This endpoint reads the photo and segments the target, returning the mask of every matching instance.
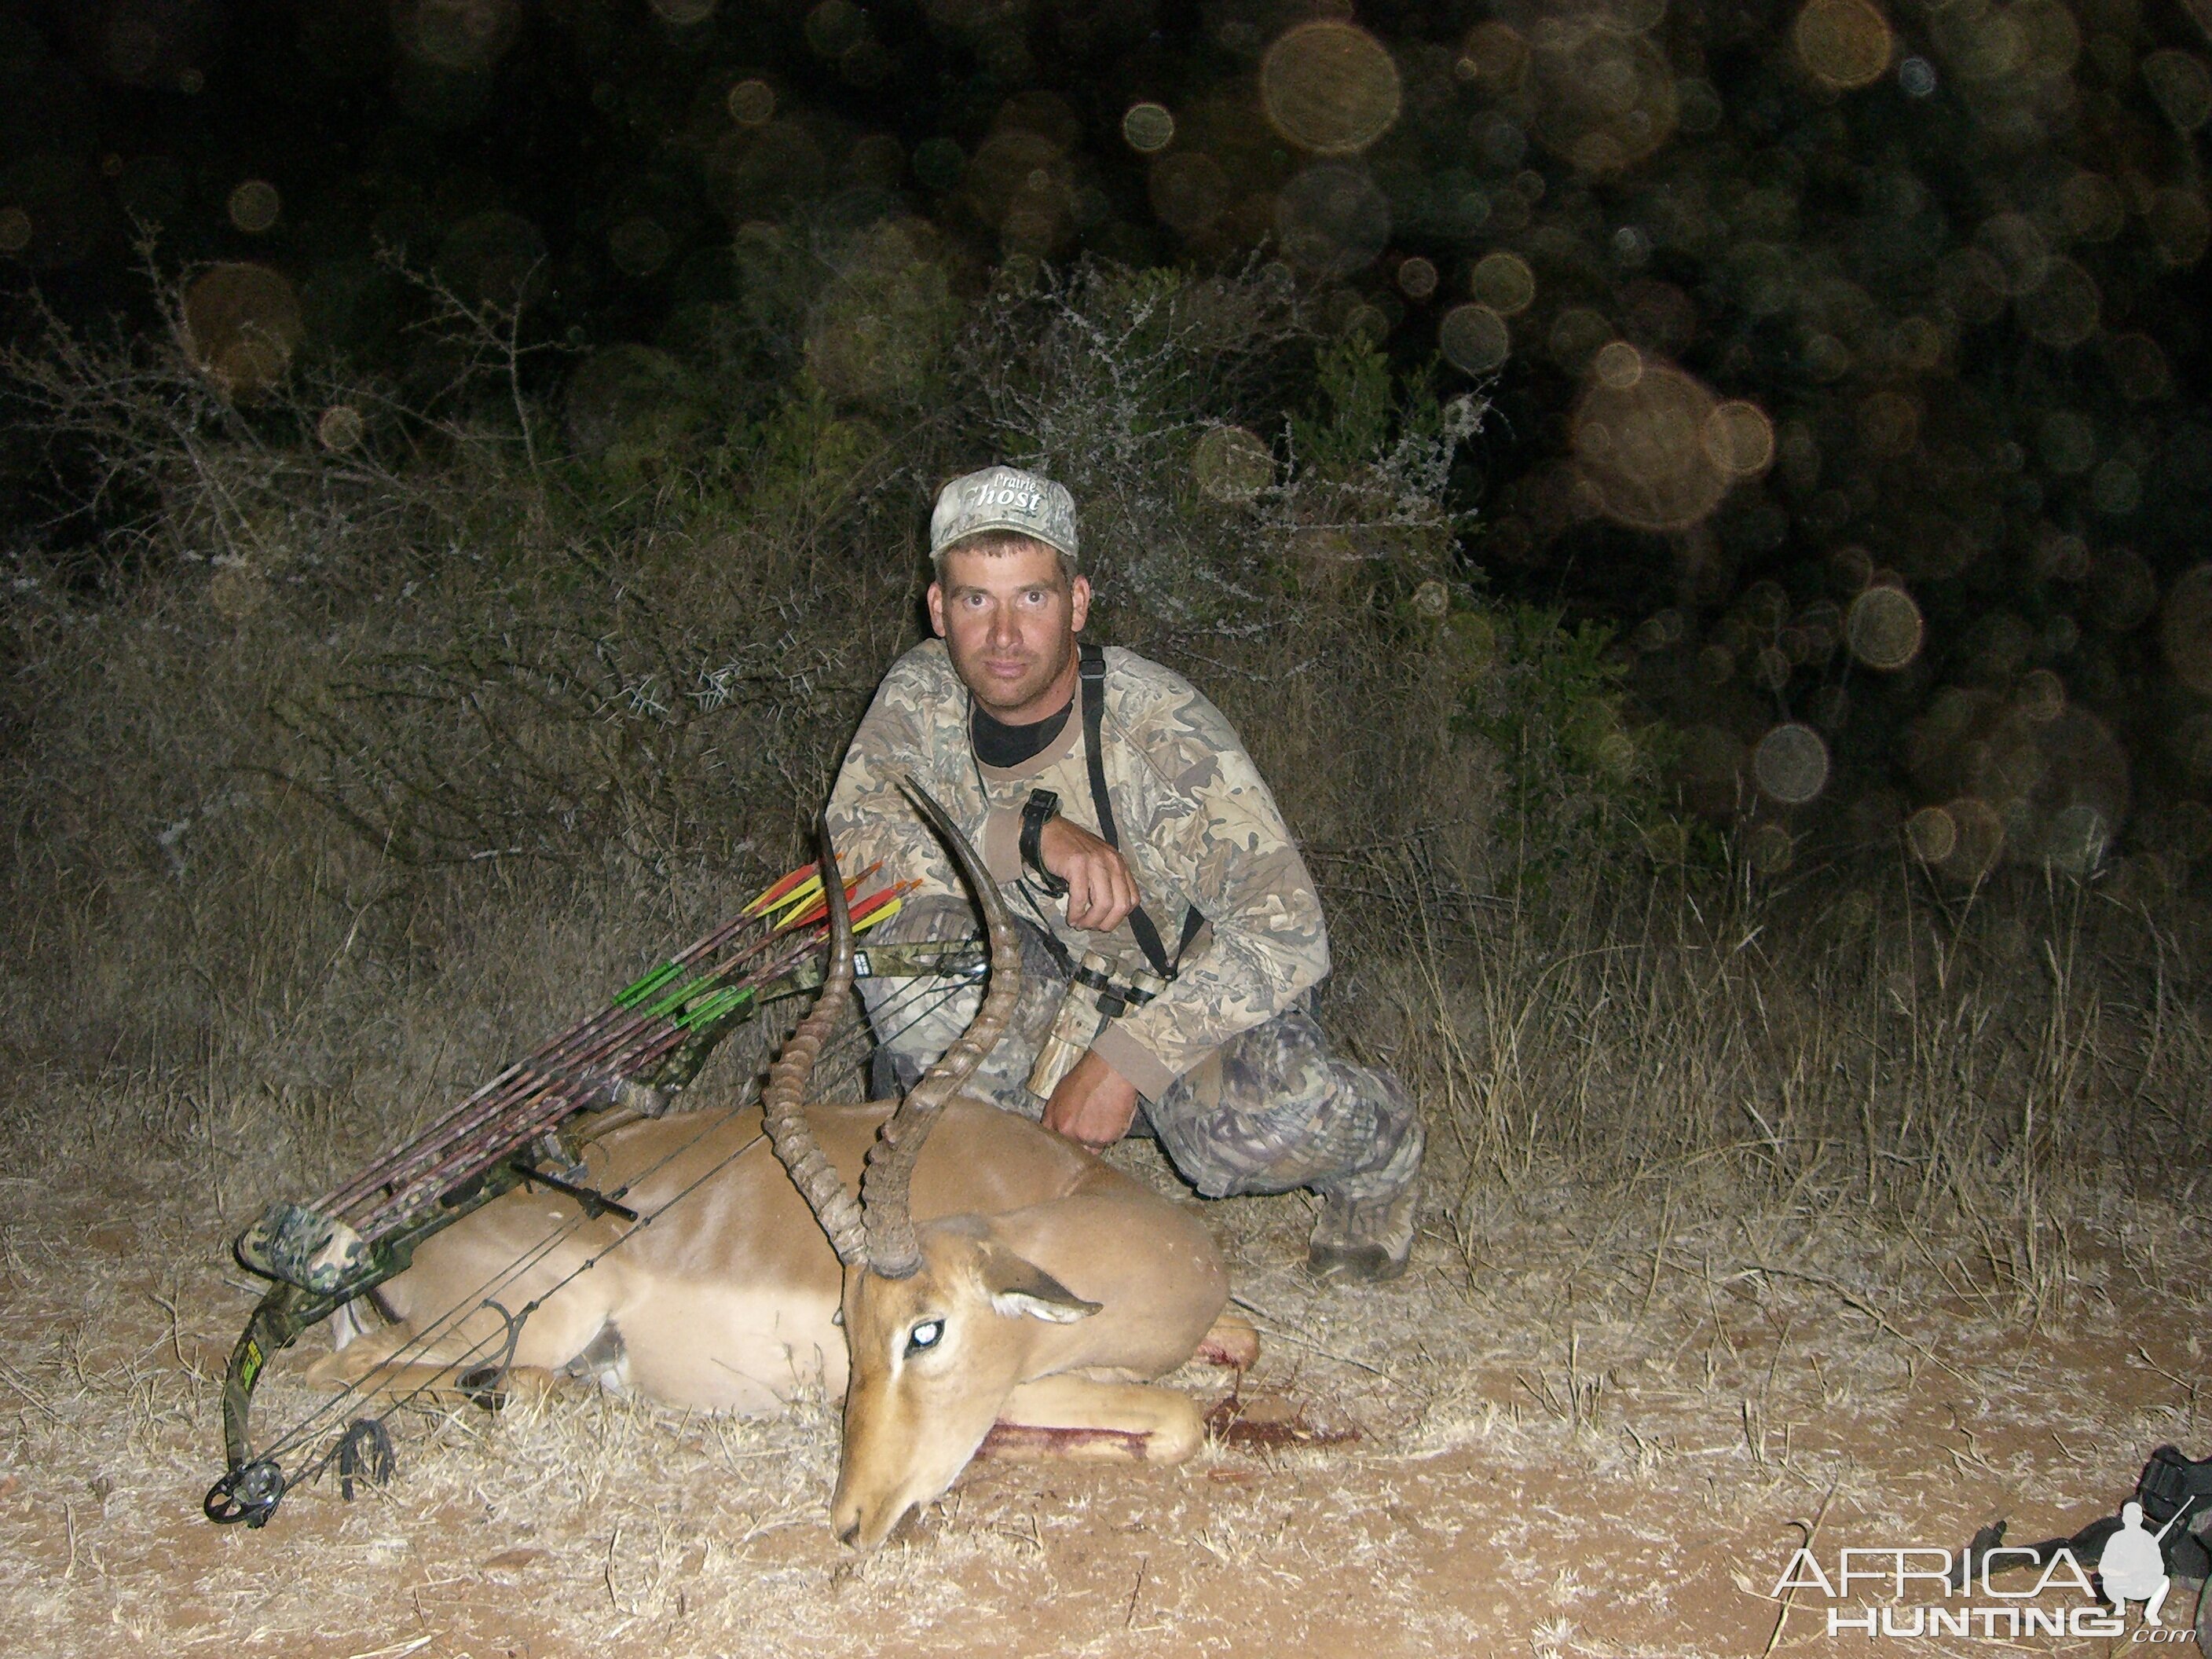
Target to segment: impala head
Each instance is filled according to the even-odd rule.
[[[1002,1035],[1020,994],[1019,947],[1002,898],[974,848],[933,798],[908,784],[907,794],[951,848],[982,908],[990,941],[989,988],[974,1023],[902,1101],[869,1152],[857,1201],[816,1144],[804,1111],[805,1085],[853,980],[851,925],[825,823],[819,841],[832,943],[822,996],[783,1049],[763,1095],[764,1123],[775,1147],[845,1266],[842,1311],[850,1359],[840,1474],[831,1510],[840,1539],[865,1550],[878,1545],[908,1513],[945,1492],[975,1453],[1018,1381],[1036,1322],[1066,1323],[1098,1311],[996,1239],[987,1223],[971,1216],[915,1226],[908,1193],[914,1163],[935,1120]]]
[[[908,1278],[891,1279],[861,1267],[847,1269],[842,1314],[850,1356],[841,1470],[831,1507],[832,1526],[842,1541],[865,1550],[878,1545],[908,1514],[943,1493],[972,1458],[1023,1373],[1029,1337],[1037,1323],[1070,1323],[1099,1310],[1003,1244],[975,1217],[960,1217],[929,1224],[919,1231],[922,1265]]]

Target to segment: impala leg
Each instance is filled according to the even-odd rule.
[[[309,1380],[358,1387],[364,1407],[380,1412],[402,1401],[441,1408],[465,1401],[496,1411],[520,1398],[538,1399],[552,1395],[563,1384],[560,1374],[540,1368],[514,1364],[495,1380],[475,1367],[421,1362],[391,1364],[380,1370],[364,1365],[361,1377],[343,1376],[331,1356],[310,1369]]]
[[[313,1363],[307,1375],[313,1382],[351,1387],[367,1385],[374,1397],[388,1399],[424,1391],[442,1395],[475,1395],[490,1378],[488,1374],[507,1356],[508,1334],[504,1319],[494,1310],[480,1308],[426,1342],[407,1320],[368,1331]],[[510,1397],[519,1391],[544,1392],[556,1385],[553,1375],[588,1350],[605,1323],[604,1310],[570,1305],[557,1300],[531,1315],[519,1333],[499,1390]]]
[[[1256,1361],[1261,1342],[1256,1328],[1241,1315],[1225,1310],[1215,1322],[1199,1345],[1192,1358],[1206,1364],[1242,1370],[1247,1370]]]
[[[1148,1385],[1102,1382],[1062,1374],[1019,1385],[1012,1391],[981,1449],[985,1455],[1019,1458],[1176,1463],[1192,1455],[1204,1442],[1204,1425],[1195,1401],[1173,1390]]]

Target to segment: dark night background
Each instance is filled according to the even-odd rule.
[[[0,13],[0,265],[23,338],[31,289],[78,328],[152,325],[134,223],[167,272],[239,260],[276,270],[299,298],[301,362],[344,359],[414,385],[436,376],[417,331],[422,297],[378,258],[394,252],[471,299],[524,300],[532,395],[556,406],[593,352],[635,342],[668,354],[711,421],[739,420],[801,372],[805,314],[762,250],[827,247],[852,229],[902,216],[931,226],[955,295],[979,295],[1008,258],[1232,269],[1255,247],[1292,265],[1332,326],[1381,340],[1397,367],[1494,399],[1487,429],[1452,476],[1468,569],[1495,597],[1559,605],[1617,626],[1641,702],[1686,733],[1675,782],[1692,806],[1724,821],[1742,795],[1746,745],[1779,720],[1827,733],[1843,779],[1827,802],[1847,839],[1878,838],[1917,803],[2042,793],[2042,819],[2075,806],[2096,842],[2125,821],[2178,872],[2212,847],[2212,591],[2197,569],[2212,526],[2212,422],[2205,406],[2203,136],[2212,92],[2203,0],[1724,5],[1626,0],[1352,7],[1268,0],[757,3],[732,0],[15,0]],[[1627,477],[1602,454],[1607,341],[1637,348],[1613,365],[1674,364],[1746,416],[1760,462],[1700,493],[1679,483],[1711,463],[1666,447]],[[52,552],[97,545],[112,527],[72,495],[71,457],[20,423],[9,438],[8,535]],[[1853,653],[1854,601],[1871,586],[1909,593],[1928,633],[1905,665]],[[1315,52],[1270,52],[1322,21]]]

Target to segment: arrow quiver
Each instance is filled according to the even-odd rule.
[[[1089,951],[1074,969],[1055,1020],[1041,1048],[1025,1085],[1030,1096],[1045,1103],[1094,1042],[1106,1024],[1128,1010],[1150,1002],[1167,986],[1164,978],[1142,970],[1127,974],[1121,982],[1113,979],[1114,966],[1102,953]]]
[[[580,1185],[582,1147],[616,1127],[667,1111],[725,1036],[769,1003],[820,986],[826,911],[814,866],[792,872],[726,924],[623,990],[605,1010],[575,1024],[497,1076],[434,1123],[312,1204],[276,1202],[234,1242],[240,1264],[270,1283],[231,1352],[221,1395],[226,1471],[205,1495],[204,1512],[218,1524],[264,1525],[289,1486],[313,1479],[338,1455],[335,1443],[289,1480],[278,1460],[319,1431],[315,1417],[256,1452],[251,1435],[251,1401],[268,1360],[319,1321],[405,1270],[422,1242],[526,1182],[574,1198],[588,1215],[614,1213],[635,1227],[641,1219],[618,1200]],[[980,940],[957,940],[876,947],[860,953],[862,976],[980,976],[984,964]],[[856,933],[896,913],[905,884],[852,899],[873,867],[846,884]]]

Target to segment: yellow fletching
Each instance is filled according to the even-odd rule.
[[[903,906],[903,896],[893,900],[854,926],[854,930],[855,935],[868,931],[897,914]]]
[[[806,906],[821,900],[823,889],[821,878],[817,873],[773,903],[767,913],[775,915],[779,926],[783,919],[798,913]]]

